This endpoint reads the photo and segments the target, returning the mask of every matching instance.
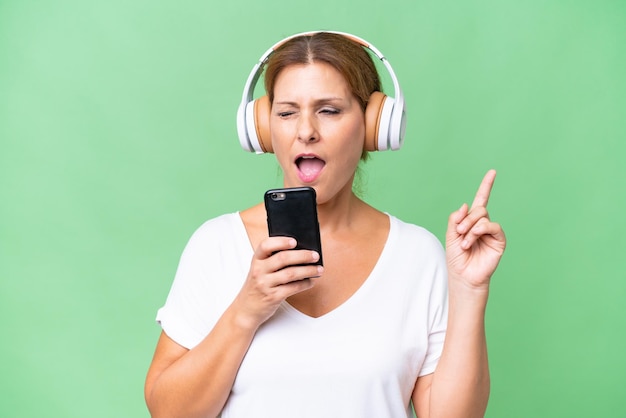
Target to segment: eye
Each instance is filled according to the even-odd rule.
[[[320,113],[330,115],[335,115],[340,113],[340,110],[336,108],[329,107],[325,107],[320,110]]]
[[[281,118],[287,118],[295,113],[296,112],[290,111],[281,111],[283,112],[278,112],[277,115]]]

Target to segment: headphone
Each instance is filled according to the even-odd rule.
[[[405,102],[398,80],[390,64],[380,51],[368,42],[356,36],[344,32],[324,31],[344,36],[371,51],[383,63],[391,77],[394,87],[394,97],[390,97],[378,91],[372,93],[366,106],[365,117],[366,130],[365,137],[365,151],[398,150],[403,144],[406,123]],[[261,75],[264,66],[272,53],[284,43],[298,36],[310,36],[320,31],[299,33],[281,40],[265,52],[253,68],[248,78],[243,91],[242,100],[237,111],[237,130],[241,146],[244,150],[260,154],[266,152],[273,152],[269,124],[271,104],[267,95],[253,101],[254,89]]]

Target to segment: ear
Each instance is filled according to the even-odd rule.
[[[264,152],[273,153],[273,150],[271,140],[270,124],[269,123],[270,119],[271,105],[268,96],[266,95],[255,100],[254,109],[254,113],[255,129],[259,143]]]
[[[375,91],[371,95],[368,101],[365,112],[365,123],[366,127],[365,132],[365,142],[364,146],[366,151],[378,151],[378,139],[382,112],[384,105],[384,103],[387,97],[383,92]]]

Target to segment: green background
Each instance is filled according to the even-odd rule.
[[[487,417],[626,417],[626,284],[624,270],[626,145],[626,4],[621,0],[360,1],[321,0],[313,2],[254,1],[34,1],[0,0],[0,319],[0,417],[148,417],[141,390],[159,330],[153,317],[166,298],[181,251],[192,232],[207,218],[256,204],[266,189],[281,184],[274,157],[243,153],[236,137],[235,115],[246,76],[260,55],[277,40],[303,30],[330,29],[354,33],[372,42],[391,60],[406,95],[409,118],[405,147],[399,152],[378,153],[364,167],[364,198],[378,208],[427,227],[442,239],[449,212],[472,198],[484,172],[495,167],[499,173],[489,207],[493,218],[504,225],[510,245],[493,282],[487,321],[493,383]]]

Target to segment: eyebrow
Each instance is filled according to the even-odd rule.
[[[326,98],[322,98],[314,100],[313,104],[318,105],[320,105],[329,103],[344,102],[345,100],[344,98],[338,97],[328,97]],[[274,101],[274,104],[285,105],[298,106],[297,102],[289,101],[290,100],[286,100],[282,101]]]

